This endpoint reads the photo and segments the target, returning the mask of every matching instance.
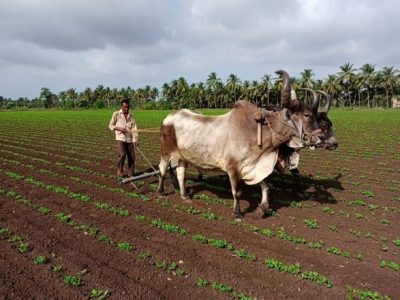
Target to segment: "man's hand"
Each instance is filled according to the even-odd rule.
[[[139,142],[133,142],[134,147],[138,147],[139,146]]]

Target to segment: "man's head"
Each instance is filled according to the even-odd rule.
[[[129,112],[129,100],[127,99],[123,99],[121,102],[121,107],[122,111],[124,114]]]

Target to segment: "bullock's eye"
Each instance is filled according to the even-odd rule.
[[[303,115],[306,117],[309,118],[311,117],[311,114],[307,113]]]

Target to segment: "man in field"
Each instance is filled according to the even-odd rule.
[[[125,99],[121,101],[121,110],[114,112],[110,121],[109,126],[110,130],[115,132],[117,147],[118,160],[117,163],[117,176],[123,176],[123,170],[125,158],[126,156],[128,160],[128,170],[127,174],[129,178],[134,175],[135,158],[135,154],[134,149],[138,144],[138,137],[137,126],[134,118],[129,112],[129,100]]]

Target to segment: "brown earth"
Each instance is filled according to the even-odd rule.
[[[155,192],[156,178],[149,178],[140,183],[137,191],[130,185],[122,185],[113,175],[114,152],[113,141],[100,135],[96,141],[80,148],[80,136],[68,136],[64,144],[56,139],[33,138],[27,134],[13,140],[13,130],[1,132],[0,159],[0,229],[8,228],[11,232],[0,235],[0,299],[88,299],[92,289],[107,291],[110,299],[245,299],[245,296],[258,299],[344,299],[350,288],[365,291],[372,291],[396,299],[400,299],[400,271],[379,265],[384,260],[400,264],[400,247],[393,241],[400,240],[399,160],[394,159],[396,155],[382,156],[377,149],[378,160],[350,151],[351,138],[342,135],[340,147],[332,152],[303,150],[301,164],[303,185],[308,193],[308,200],[299,199],[292,189],[292,175],[271,174],[271,216],[260,218],[255,210],[259,196],[259,187],[243,187],[242,204],[244,223],[232,222],[232,200],[226,175],[209,173],[204,182],[197,181],[195,172],[190,169],[187,186],[193,191],[194,198],[191,203],[181,201],[168,179],[166,196],[160,196]],[[266,267],[265,259],[275,259],[287,265],[300,264],[302,273],[313,271],[329,279],[333,287],[302,278],[301,273],[293,274]],[[200,243],[192,238],[197,234],[213,240],[224,240],[232,244],[234,249],[218,248],[210,243]],[[96,208],[95,202],[106,203],[114,207],[129,210],[129,216],[121,216],[105,209]],[[178,226],[186,231],[181,234],[153,226],[158,221]],[[63,282],[67,274],[81,278],[81,285],[73,286]],[[18,234],[29,246],[27,252],[21,253],[18,247],[21,242],[12,240]],[[243,249],[255,256],[254,260],[242,258],[235,250]],[[138,174],[148,167],[138,154]],[[134,247],[131,251],[124,251],[117,246],[125,241]],[[33,263],[38,255],[46,256],[47,260],[42,266]],[[214,213],[219,219],[209,220],[199,214],[205,212]],[[78,194],[90,196],[89,203],[73,199]],[[70,224],[62,222],[54,215],[64,212]],[[154,141],[152,136],[142,141],[143,149]],[[234,291],[222,292],[219,284],[229,285]],[[316,229],[306,225],[307,220],[316,220]],[[275,236],[269,237],[262,233],[263,229],[270,229]],[[47,214],[38,212],[39,206],[51,209]],[[199,277],[210,283],[205,286],[198,285]],[[308,244],[318,242],[321,249],[312,248]],[[109,243],[100,240],[105,235],[113,241]],[[55,272],[52,267],[60,265],[62,270]],[[185,212],[184,208],[197,210],[193,213]],[[152,162],[157,162],[155,154],[150,156]],[[64,165],[79,167],[85,169],[71,169]],[[101,143],[108,145],[105,151],[100,147]],[[34,178],[39,187],[26,178]],[[89,227],[95,227],[98,231],[91,233]],[[133,198],[127,192],[136,192]]]

